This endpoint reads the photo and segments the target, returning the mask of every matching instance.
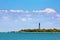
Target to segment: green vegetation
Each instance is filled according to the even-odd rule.
[[[39,29],[41,30],[37,29],[27,29],[21,30],[18,32],[60,32],[60,29],[54,29],[56,28],[52,29]]]

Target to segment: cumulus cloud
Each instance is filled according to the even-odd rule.
[[[7,10],[0,10],[0,13],[4,13],[2,12],[6,13],[9,11]]]
[[[57,12],[53,9],[51,8],[47,8],[43,10],[33,10],[32,12],[40,13],[43,12],[51,13],[55,13]],[[32,11],[26,10],[0,10],[0,12],[12,12],[16,13],[14,12],[18,13],[22,12],[26,13],[30,13]]]
[[[24,10],[9,10],[9,12],[15,12],[19,13],[20,12],[24,12]]]
[[[33,10],[32,12],[40,13],[41,12],[46,12],[43,10]]]
[[[8,12],[19,13],[21,12],[28,13],[30,12],[27,10],[0,10],[0,13],[4,13],[2,12],[6,13]]]
[[[39,13],[43,12],[50,13],[56,13],[56,11],[55,10],[50,8],[47,8],[43,10],[33,10],[33,12]]]
[[[48,13],[56,13],[56,11],[55,10],[50,8],[46,8],[44,11]]]

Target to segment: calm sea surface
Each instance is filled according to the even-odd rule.
[[[28,32],[25,32],[21,33],[0,33],[0,40],[60,40],[60,33],[50,33],[44,32],[46,33],[40,32],[42,33],[38,33],[34,32],[36,33],[30,32],[32,33]]]

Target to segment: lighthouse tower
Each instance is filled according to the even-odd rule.
[[[40,31],[40,22],[38,28]]]

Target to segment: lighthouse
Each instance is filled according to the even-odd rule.
[[[40,22],[38,28],[40,31]]]

